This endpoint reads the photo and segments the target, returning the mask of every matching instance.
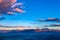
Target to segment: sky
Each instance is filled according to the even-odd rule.
[[[0,16],[1,17],[5,17],[5,19],[0,21],[0,25],[13,26],[34,26],[32,27],[37,26],[41,26],[47,24],[52,24],[48,22],[49,23],[42,23],[35,20],[39,19],[43,19],[44,17],[44,19],[49,18],[60,18],[60,0],[17,0],[17,2],[21,2],[25,4],[23,4],[24,10],[27,12],[20,14],[20,13],[16,15],[6,15]],[[59,24],[59,23],[58,22],[58,24]]]

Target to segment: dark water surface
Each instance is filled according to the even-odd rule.
[[[0,40],[60,40],[60,32],[29,32],[31,33],[28,32],[24,33],[26,32],[22,33],[0,33]]]

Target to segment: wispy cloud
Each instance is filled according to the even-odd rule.
[[[9,15],[15,13],[19,12],[20,13],[24,13],[26,11],[22,10],[24,8],[18,8],[21,7],[23,4],[24,3],[17,3],[17,0],[0,0],[0,10],[1,8],[0,13],[1,15],[6,14],[6,15],[9,14]],[[17,6],[18,6],[20,7],[16,7]]]
[[[44,22],[60,22],[60,18],[50,18],[46,19],[37,19],[37,21]]]

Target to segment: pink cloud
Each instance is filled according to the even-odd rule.
[[[4,14],[13,14],[19,12],[19,13],[25,13],[25,11],[24,10],[22,10],[24,8],[22,7],[23,3],[16,3],[17,2],[17,0],[0,0],[0,8],[1,10],[0,10],[0,16]],[[18,8],[17,6],[19,6]],[[21,8],[20,8],[21,7]]]
[[[18,8],[14,8],[16,9],[12,9],[17,12],[23,13],[24,11]]]
[[[12,12],[6,12],[9,14],[15,14]]]

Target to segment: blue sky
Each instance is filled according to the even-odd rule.
[[[43,19],[50,18],[60,18],[60,0],[17,0],[17,2],[23,2],[25,4],[22,6],[25,6],[24,10],[26,10],[26,13],[20,14],[15,15],[17,16],[11,15],[13,16],[6,15],[2,15],[7,18],[5,20],[1,20],[0,23],[2,25],[13,25],[13,26],[17,25],[22,26],[20,25],[25,26],[38,26],[44,24],[40,22],[40,23],[36,21],[36,19],[40,19],[45,18]],[[33,24],[36,23],[38,24]]]

